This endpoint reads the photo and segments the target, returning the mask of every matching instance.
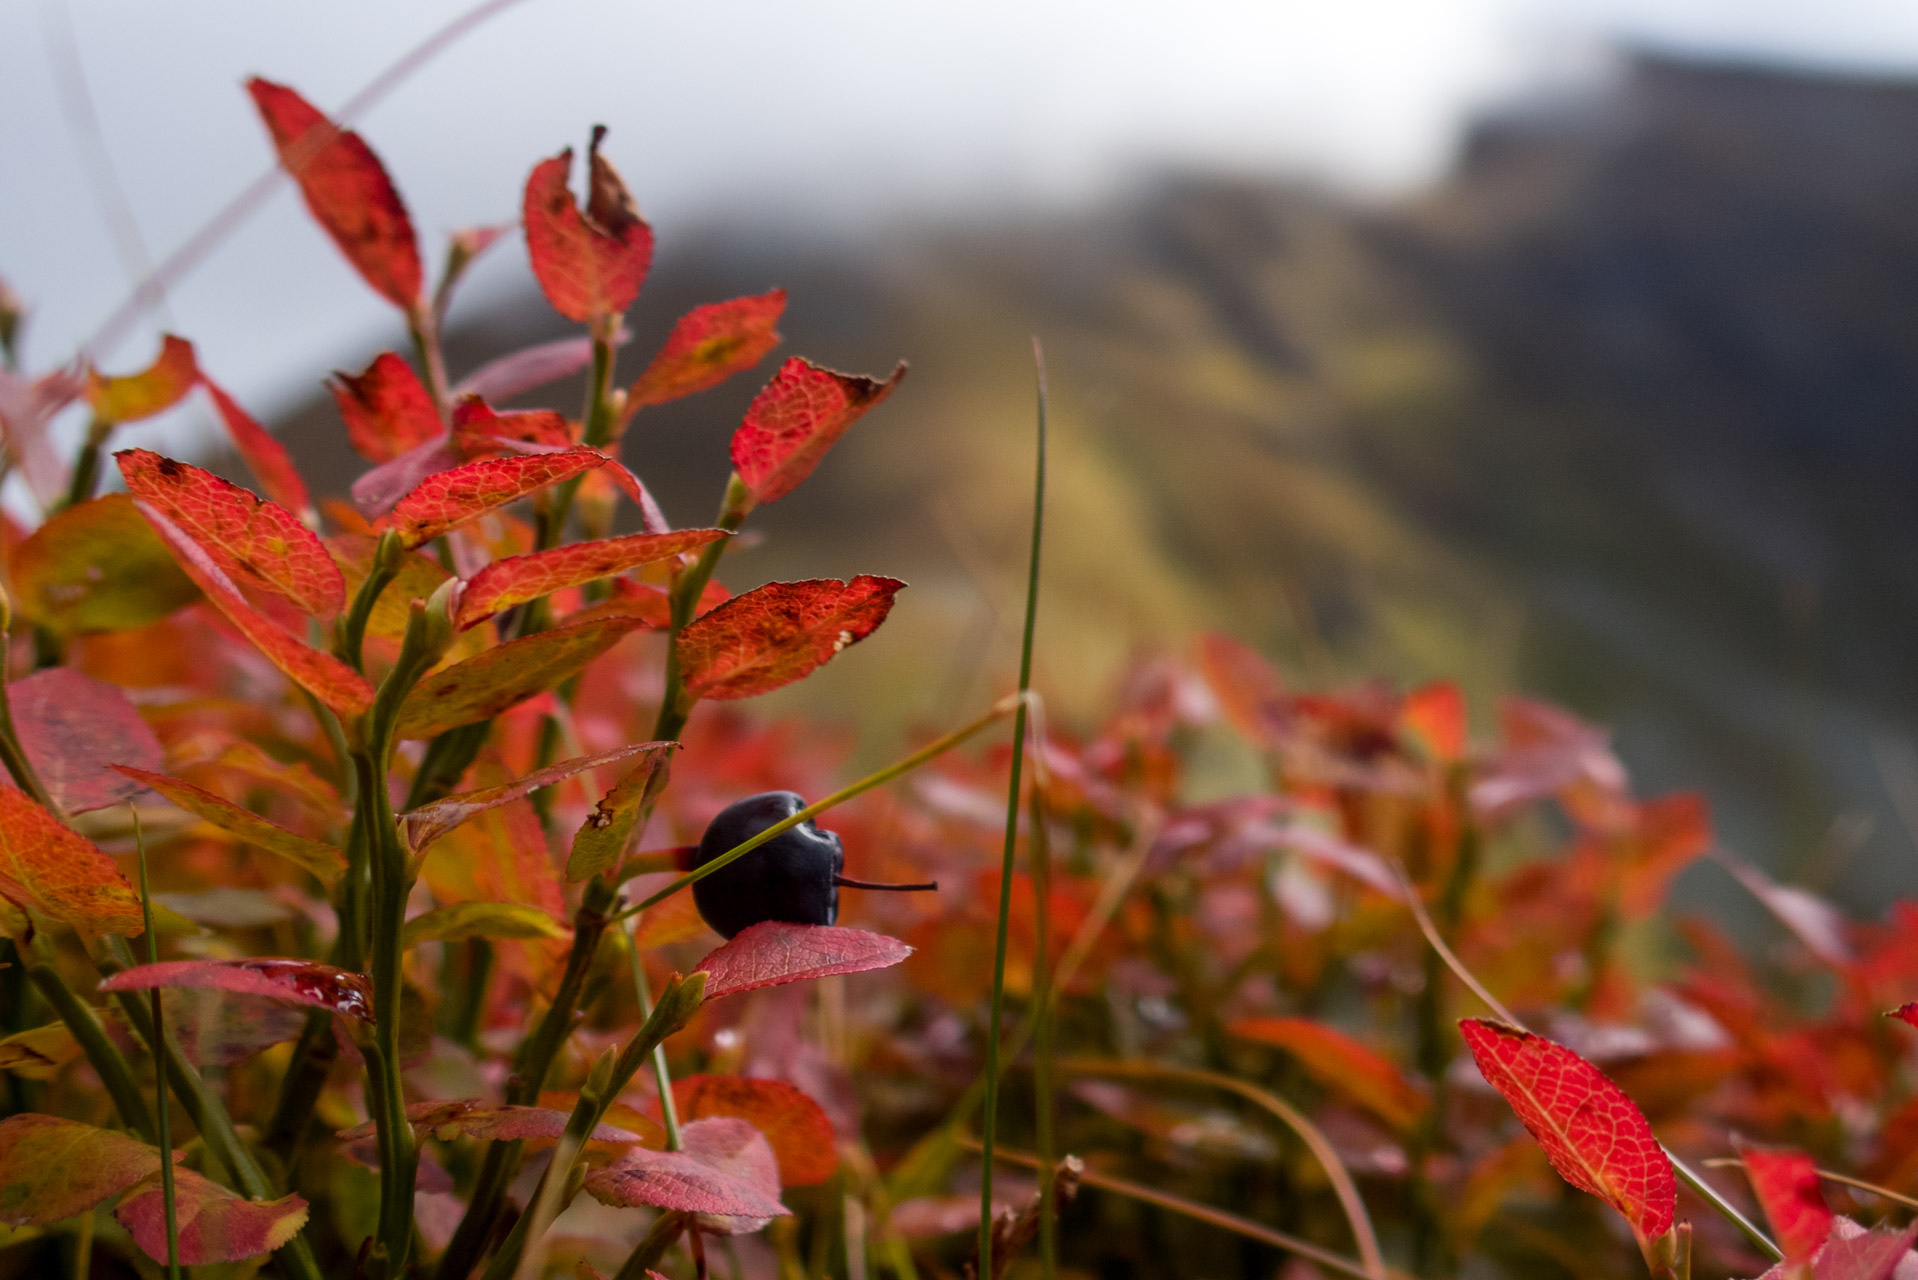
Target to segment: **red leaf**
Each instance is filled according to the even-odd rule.
[[[733,466],[757,503],[769,503],[788,494],[808,477],[829,448],[855,421],[890,395],[906,372],[902,362],[884,383],[869,378],[838,373],[793,356],[751,403],[730,444]]]
[[[1299,1017],[1254,1017],[1234,1021],[1226,1028],[1231,1034],[1281,1048],[1293,1055],[1312,1077],[1324,1085],[1347,1095],[1396,1129],[1407,1131],[1423,1113],[1429,1100],[1428,1094],[1405,1077],[1395,1064],[1372,1049],[1331,1027]]]
[[[252,608],[217,563],[191,538],[174,525],[161,511],[142,501],[137,506],[173,553],[180,566],[227,619],[283,673],[341,715],[351,717],[363,713],[372,703],[372,690],[363,677],[336,658],[313,649]]]
[[[277,1250],[293,1238],[308,1221],[308,1203],[295,1193],[277,1200],[260,1202],[246,1199],[189,1169],[178,1169],[175,1178],[178,1260],[184,1265],[197,1266],[237,1262]],[[115,1208],[114,1216],[150,1258],[164,1264],[168,1256],[163,1185],[157,1174],[144,1181]]]
[[[171,987],[207,988],[282,1000],[372,1022],[372,987],[366,976],[316,962],[291,958],[254,957],[231,960],[193,960],[167,961],[130,968],[104,978],[98,987],[103,991],[141,990]]]
[[[161,352],[152,365],[138,374],[106,378],[89,370],[86,396],[94,416],[104,422],[117,424],[153,416],[176,404],[191,391],[198,377],[195,353],[191,343],[172,335],[163,335]]]
[[[650,1206],[677,1211],[762,1220],[790,1213],[777,1198],[776,1161],[762,1136],[742,1119],[720,1118],[691,1122],[683,1128],[684,1151],[672,1152],[634,1148],[616,1162],[586,1174],[585,1188],[603,1203],[621,1206]],[[765,1187],[765,1174],[771,1174],[771,1192]]]
[[[672,751],[675,743],[649,742],[620,747],[603,753],[563,761],[528,774],[511,783],[451,796],[400,815],[399,823],[408,847],[417,853],[477,814],[510,803],[536,790],[587,771],[649,753],[657,755]]]
[[[1736,1143],[1737,1150],[1759,1201],[1788,1262],[1807,1261],[1828,1238],[1834,1217],[1823,1196],[1816,1165],[1808,1155],[1791,1149],[1771,1149]]]
[[[675,325],[665,343],[629,391],[624,411],[629,415],[641,407],[663,403],[702,391],[754,366],[782,339],[775,327],[786,305],[786,292],[782,288],[768,293],[703,305],[683,316]]]
[[[665,560],[728,536],[721,529],[693,529],[661,534],[642,534],[571,544],[545,551],[503,558],[486,565],[468,581],[455,618],[460,628],[470,627],[512,605],[538,599],[557,591],[624,572],[638,566]]]
[[[7,692],[16,734],[36,773],[59,809],[70,814],[105,808],[139,793],[141,786],[108,769],[109,762],[122,762],[157,769],[165,757],[157,737],[120,688],[68,668],[47,668],[9,684]]]
[[[605,464],[609,459],[594,449],[582,446],[560,452],[481,459],[432,475],[397,502],[380,527],[397,529],[408,547],[419,546],[467,522],[549,486]]]
[[[711,1000],[756,989],[837,974],[856,973],[900,964],[914,949],[892,937],[844,927],[803,925],[769,921],[751,926],[708,955],[696,968],[708,974],[704,998]]]
[[[417,1133],[446,1142],[460,1137],[505,1141],[560,1138],[566,1127],[570,1113],[549,1107],[497,1104],[481,1098],[419,1102],[407,1106],[406,1115]],[[648,1136],[603,1122],[594,1129],[590,1140],[635,1145],[645,1142]],[[374,1135],[377,1126],[370,1122],[338,1134],[342,1142],[351,1142]]]
[[[848,583],[829,579],[767,584],[726,601],[682,630],[677,642],[678,658],[689,695],[722,700],[759,695],[803,677],[848,646],[866,637],[884,621],[903,582],[891,578],[860,574]]]
[[[504,444],[532,445],[554,450],[564,450],[575,444],[572,429],[562,414],[552,410],[497,412],[476,395],[464,395],[454,404],[451,428],[459,446],[469,457],[499,451]],[[513,448],[512,452],[531,452]]]
[[[840,1163],[833,1128],[823,1109],[807,1094],[782,1080],[697,1074],[674,1082],[673,1095],[680,1118],[687,1121],[716,1117],[733,1117],[747,1121],[766,1138],[777,1158],[780,1184],[790,1186],[818,1184],[831,1176]]]
[[[1528,1032],[1486,1020],[1466,1018],[1459,1026],[1483,1077],[1502,1094],[1561,1175],[1573,1185],[1603,1199],[1623,1215],[1642,1239],[1655,1240],[1671,1228],[1675,1207],[1675,1176],[1670,1162],[1638,1107],[1596,1068],[1570,1050]]]
[[[346,867],[343,853],[331,846],[299,835],[205,789],[159,773],[121,765],[109,765],[111,770],[161,794],[175,805],[250,843],[295,863],[322,880],[333,881]]]
[[[159,1150],[122,1134],[49,1115],[22,1112],[0,1120],[0,1222],[12,1226],[46,1224],[81,1213],[159,1171]]]
[[[1900,1271],[1909,1274],[1911,1269],[1900,1265],[1906,1262],[1913,1239],[1918,1237],[1918,1224],[1912,1224],[1901,1231],[1885,1226],[1869,1231],[1849,1218],[1836,1218],[1829,1238],[1815,1255],[1810,1273],[1812,1280],[1888,1280]],[[1804,1271],[1789,1261],[1775,1265],[1763,1274],[1762,1280],[1802,1280]]]
[[[336,371],[328,385],[344,422],[352,448],[375,463],[389,462],[440,437],[444,429],[431,396],[409,363],[393,352],[381,353],[359,376]]]
[[[283,445],[242,408],[220,387],[202,375],[201,384],[209,394],[234,446],[269,498],[296,514],[310,526],[318,521],[306,484]]]
[[[349,487],[355,508],[363,515],[370,518],[385,515],[400,498],[419,487],[428,477],[457,467],[467,460],[450,434],[443,434],[363,473]]]
[[[141,448],[115,454],[129,491],[141,503],[162,513],[174,526],[185,532],[230,579],[283,598],[302,612],[326,620],[337,616],[346,601],[343,575],[318,538],[294,513],[204,470]]]
[[[1885,1016],[1897,1018],[1914,1027],[1918,1027],[1918,1002],[1908,1003],[1888,1012]]]
[[[246,86],[271,134],[282,164],[298,183],[310,211],[369,285],[399,308],[409,309],[421,295],[423,272],[411,221],[403,202],[378,158],[354,130],[338,130],[325,116],[290,88],[254,77]]]
[[[111,859],[93,844],[59,822],[54,816],[14,787],[0,783],[0,897],[50,918],[87,931],[137,936],[145,930],[140,901]]]
[[[489,401],[504,401],[578,372],[590,364],[594,344],[590,336],[557,340],[525,348],[494,359],[460,381],[453,389],[454,396],[475,395]],[[614,338],[615,345],[622,345],[630,339],[630,333],[622,328]]]
[[[564,317],[584,324],[623,313],[633,302],[650,268],[654,234],[637,212],[623,182],[598,152],[605,130],[595,127],[588,153],[588,201],[583,213],[575,202],[569,183],[571,148],[536,166],[526,184],[523,203],[523,222],[533,271],[549,303]]]
[[[426,676],[403,703],[396,732],[400,738],[431,738],[444,730],[494,717],[522,700],[551,688],[575,673],[642,624],[635,618],[607,617],[574,624],[565,624],[502,644]]]
[[[1714,850],[1714,857],[1818,958],[1835,968],[1843,969],[1851,963],[1852,955],[1847,939],[1847,920],[1835,906],[1807,890],[1775,882],[1761,870],[1721,848]]]

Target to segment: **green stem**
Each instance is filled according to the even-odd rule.
[[[132,992],[116,993],[121,1012],[143,1041],[164,1044],[165,1070],[175,1096],[198,1131],[202,1143],[231,1176],[236,1188],[252,1200],[274,1199],[276,1191],[242,1141],[219,1096],[210,1088],[171,1030],[160,1033],[153,1028],[146,1005]],[[276,1256],[276,1264],[294,1280],[323,1280],[310,1245],[303,1233],[294,1237]],[[105,941],[106,956],[101,962],[102,972],[111,973],[136,966],[133,954],[124,940],[110,935]]]
[[[416,304],[408,309],[409,332],[424,372],[426,387],[441,418],[446,419],[449,409],[449,383],[439,337],[436,310],[428,305]]]
[[[1784,1260],[1783,1250],[1697,1173],[1667,1148],[1663,1148],[1678,1178],[1715,1211],[1743,1234],[1748,1241],[1774,1263]]]
[[[1020,699],[1015,713],[995,945],[992,990],[987,1038],[980,1191],[981,1210],[978,1234],[978,1274],[983,1280],[992,1277],[992,1192],[999,1085],[999,1068],[1012,893],[1028,705],[1024,695],[1029,691],[1039,589],[1046,472],[1047,397],[1043,353],[1035,339],[1034,350],[1038,364],[1037,439],[1035,486],[1019,676]]]
[[[163,1073],[156,1069],[155,1107],[157,1122],[157,1144],[160,1150],[164,1218],[167,1246],[166,1268],[169,1280],[180,1280],[180,1271],[176,1192],[172,1155],[169,1096]],[[129,803],[138,856],[138,875],[148,964],[157,964],[159,959],[157,934],[154,927],[145,843],[137,807]],[[157,986],[150,991],[150,1014],[155,1034],[151,1046],[156,1064],[162,1059],[165,1028],[161,991]]]
[[[85,441],[77,458],[65,505],[70,507],[91,499],[98,482],[104,445],[113,430],[113,424],[96,418],[89,425]]]
[[[406,553],[398,535],[390,530],[381,535],[369,570],[340,625],[335,654],[357,671],[364,672],[364,635],[372,612],[385,589],[398,577]]]
[[[647,1280],[648,1274],[656,1268],[668,1250],[677,1240],[691,1219],[691,1215],[675,1212],[662,1212],[616,1274],[613,1280]]]
[[[607,1071],[604,1058],[593,1073],[572,1110],[554,1157],[533,1194],[529,1211],[521,1215],[484,1273],[484,1280],[513,1280],[526,1247],[540,1240],[572,1178],[578,1156],[588,1136],[597,1128],[607,1110],[633,1076],[673,1032],[683,1026],[703,1001],[706,975],[698,972],[670,983],[633,1039],[624,1046]]]
[[[10,698],[6,686],[9,679],[11,639],[10,635],[11,615],[10,601],[0,590],[0,759],[17,786],[44,808],[57,816],[59,811],[19,740],[11,713]]]
[[[680,1151],[684,1146],[669,1067],[662,1042],[654,1048],[652,1058],[654,1077],[660,1100],[662,1118],[665,1125],[668,1151]],[[650,1019],[654,1006],[649,982],[639,951],[637,938],[638,922],[636,918],[628,935],[628,951],[638,1005],[643,1019]]]
[[[75,994],[50,964],[37,960],[27,965],[28,977],[79,1044],[113,1102],[124,1127],[151,1142],[157,1137],[157,1131],[129,1063],[108,1037],[94,1009]]]
[[[402,934],[406,901],[411,887],[411,867],[391,809],[388,769],[400,707],[415,684],[444,652],[453,634],[443,598],[437,592],[433,602],[414,604],[399,657],[379,687],[363,722],[364,747],[355,754],[357,815],[367,847],[372,911],[370,979],[373,987],[374,1018],[370,1045],[366,1053],[369,1108],[373,1113],[381,1162],[379,1227],[373,1262],[388,1275],[402,1275],[412,1243],[414,1195],[419,1154],[405,1112],[399,1037],[403,1003]]]
[[[592,336],[592,359],[588,379],[581,443],[600,449],[611,441],[618,422],[612,399],[612,383],[616,353],[610,334],[603,334],[596,329]],[[574,477],[554,487],[550,505],[539,514],[536,550],[555,548],[563,538],[570,513],[583,477]]]

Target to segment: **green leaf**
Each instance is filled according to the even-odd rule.
[[[59,635],[130,630],[152,625],[195,600],[200,592],[125,493],[85,501],[60,511],[16,547],[11,558],[11,584],[17,608],[26,617]]]
[[[462,940],[476,938],[516,939],[561,938],[569,933],[565,926],[541,909],[526,904],[473,902],[456,904],[433,909],[405,922],[401,937],[402,949],[410,949],[425,942]]]

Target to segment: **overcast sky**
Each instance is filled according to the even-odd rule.
[[[602,121],[612,128],[607,149],[666,243],[713,212],[879,221],[911,212],[967,217],[1011,204],[1086,200],[1164,161],[1297,173],[1387,196],[1441,171],[1466,119],[1489,103],[1589,75],[1592,51],[1608,36],[1811,64],[1918,74],[1918,7],[1909,0],[1060,0],[735,0],[721,7],[624,0],[524,0],[456,44],[359,123],[400,184],[433,261],[449,229],[511,218],[528,168]],[[63,93],[62,60],[79,66],[107,155],[149,253],[163,257],[269,163],[269,150],[239,84],[251,72],[288,82],[330,110],[472,0],[331,0],[325,4],[216,0],[0,0],[0,274],[36,307],[29,356],[41,366],[70,354],[117,304],[129,282]],[[285,188],[170,298],[169,324],[198,343],[205,365],[263,412],[271,412],[392,331],[389,311],[358,283]],[[500,250],[476,283],[481,296],[525,277],[522,251]],[[151,326],[105,357],[110,368],[133,368],[153,352]]]

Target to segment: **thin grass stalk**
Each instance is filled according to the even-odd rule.
[[[1918,1210],[1918,1199],[1908,1196],[1871,1182],[1831,1170],[1819,1168],[1814,1171],[1820,1179],[1864,1192],[1914,1210]],[[1699,1162],[1706,1168],[1719,1169],[1744,1168],[1744,1162],[1736,1158],[1714,1158]]]
[[[1069,1074],[1116,1076],[1129,1078],[1173,1080],[1206,1085],[1236,1094],[1281,1120],[1302,1140],[1323,1169],[1347,1219],[1360,1258],[1371,1280],[1384,1280],[1388,1273],[1370,1217],[1348,1170],[1325,1134],[1304,1114],[1277,1095],[1242,1080],[1217,1072],[1146,1061],[1089,1059],[1062,1059],[1058,1069]]]
[[[156,1036],[155,1053],[155,1108],[158,1145],[161,1155],[161,1175],[164,1219],[167,1245],[166,1269],[169,1280],[180,1280],[180,1269],[175,1177],[173,1168],[169,1097],[160,1050],[166,1032],[160,988],[150,990],[151,1017]],[[154,927],[146,850],[137,807],[129,803],[138,857],[138,873],[148,964],[157,964],[159,959],[157,934]]]
[[[1035,895],[1035,928],[1033,1012],[1034,1036],[1035,1137],[1040,1169],[1040,1198],[1039,1243],[1042,1280],[1054,1280],[1057,1270],[1055,1099],[1055,1015],[1050,974],[1050,904],[1051,858],[1042,791],[1036,778],[1028,803],[1031,828],[1029,855]]]
[[[1360,1280],[1370,1280],[1370,1273],[1359,1263],[1315,1244],[1204,1204],[1135,1182],[1099,1173],[1087,1168],[1078,1175],[1081,1185],[1099,1188],[1191,1218],[1292,1253],[1316,1264]],[[1000,1148],[995,1153],[995,1160],[1039,1170],[1043,1164],[1036,1155]],[[979,1142],[967,1137],[960,1144],[970,1150],[979,1151]]]
[[[991,1277],[993,1152],[996,1138],[1002,1026],[1013,880],[1028,711],[1025,696],[1030,687],[1040,576],[1047,456],[1046,398],[1042,349],[1035,338],[1034,351],[1038,365],[1037,434],[1033,514],[1029,546],[1024,622],[1022,630],[1018,688],[1020,697],[1015,714],[995,944],[992,989],[986,1046],[986,1073],[981,1141],[983,1155],[980,1185],[981,1212],[978,1237],[979,1277]]]

